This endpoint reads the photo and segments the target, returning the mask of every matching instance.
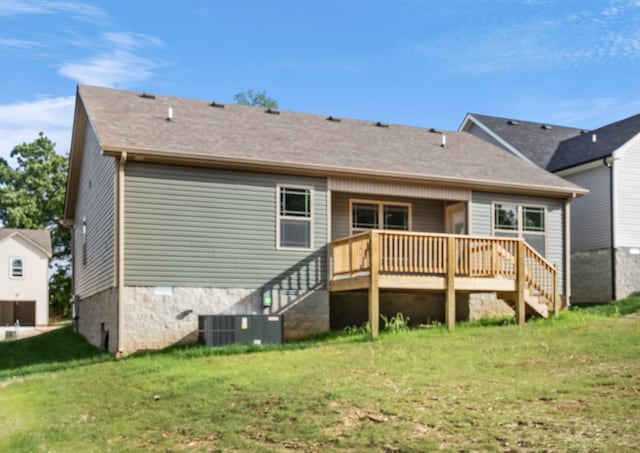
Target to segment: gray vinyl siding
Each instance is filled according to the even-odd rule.
[[[85,140],[74,226],[73,230],[74,268],[73,276],[75,293],[82,297],[88,297],[115,286],[115,228],[116,196],[116,164],[114,158],[102,156],[96,135],[92,128],[88,125]],[[87,219],[86,230],[86,265],[83,259],[83,216]]]
[[[615,207],[615,247],[640,247],[640,135],[637,135],[615,154],[618,160],[614,161]]]
[[[442,233],[445,228],[445,217],[444,202],[439,200],[385,196],[381,196],[357,193],[332,192],[331,197],[332,206],[331,207],[331,226],[332,230],[331,235],[332,240],[338,239],[344,237],[349,236],[350,226],[349,199],[355,199],[377,201],[393,201],[407,203],[411,203],[412,207],[412,231]]]
[[[566,179],[589,190],[588,194],[575,200],[571,204],[571,252],[580,252],[611,247],[610,210],[610,170],[602,164],[602,166],[564,177]]]
[[[551,263],[558,266],[560,288],[564,288],[564,200],[560,200],[493,193],[474,192],[472,196],[471,217],[471,235],[480,236],[491,236],[493,216],[492,209],[492,203],[497,202],[539,206],[546,206],[547,213],[546,226],[545,258]]]
[[[287,289],[301,289],[322,288],[326,286],[326,250],[327,228],[326,180],[322,179],[131,162],[126,165],[125,191],[125,285],[130,286],[164,286],[238,288],[259,288],[266,285]],[[276,250],[276,184],[304,185],[313,187],[313,251]]]

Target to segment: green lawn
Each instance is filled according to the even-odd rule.
[[[364,341],[361,336],[338,336],[256,352],[257,347],[217,350],[196,346],[137,356],[117,362],[91,348],[67,328],[32,339],[0,343],[0,451],[282,451],[292,449],[307,451],[420,451],[440,449],[459,451],[626,451],[640,448],[640,317],[621,315],[639,305],[640,298],[633,298],[607,310],[583,308],[550,320],[530,322],[522,328],[511,324],[487,326],[462,324],[453,332],[438,328],[383,335],[379,341]],[[38,347],[41,358],[28,349]]]

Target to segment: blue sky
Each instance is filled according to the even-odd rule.
[[[568,1],[524,0],[382,0],[240,0],[228,1],[182,0],[178,2],[152,1],[0,0],[0,157],[6,158],[15,144],[32,141],[41,130],[58,144],[57,151],[64,154],[69,149],[76,84],[81,83],[231,103],[234,94],[247,89],[264,90],[279,102],[281,109],[452,130],[457,129],[467,111],[586,128],[595,128],[640,112],[640,0]]]

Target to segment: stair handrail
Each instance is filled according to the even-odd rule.
[[[557,292],[556,290],[557,268],[532,247],[524,240],[525,260],[525,278],[528,284],[542,295],[547,302],[547,305],[554,309],[556,302]],[[537,264],[550,281],[550,285],[546,286],[535,278],[533,269],[530,269],[530,260]],[[552,287],[549,290],[548,286]]]

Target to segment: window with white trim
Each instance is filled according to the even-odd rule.
[[[493,206],[494,218],[493,227],[494,235],[506,237],[522,237],[537,251],[543,256],[545,256],[546,248],[546,207],[506,203],[495,203]]]
[[[351,234],[356,234],[371,229],[381,229],[388,230],[409,231],[411,227],[411,203],[371,201],[367,200],[350,200]]]
[[[10,257],[10,277],[15,279],[24,278],[24,259],[20,257]]]
[[[277,185],[277,191],[278,195],[277,200],[277,248],[287,248],[308,250],[312,248],[312,187],[301,186]]]

